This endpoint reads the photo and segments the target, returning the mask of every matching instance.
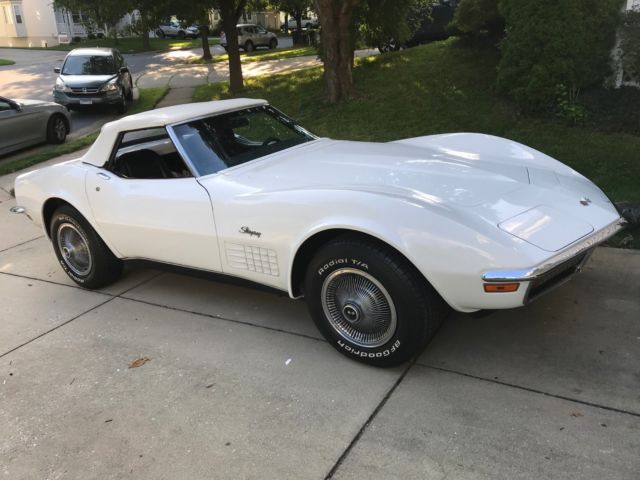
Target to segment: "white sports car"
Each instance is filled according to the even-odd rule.
[[[411,138],[389,143],[339,141],[317,137],[262,100],[238,99],[170,107],[131,116],[105,125],[93,146],[82,158],[23,174],[16,181],[17,211],[43,227],[65,272],[77,283],[90,289],[105,286],[120,277],[124,259],[142,259],[240,277],[288,292],[293,299],[304,296],[316,325],[334,347],[347,356],[378,366],[395,365],[413,356],[432,336],[450,307],[462,312],[519,307],[535,299],[579,271],[595,246],[622,228],[623,219],[602,191],[579,173],[544,154],[510,140],[485,135],[462,133]]]

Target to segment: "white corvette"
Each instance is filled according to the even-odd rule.
[[[44,227],[63,269],[80,285],[95,289],[118,279],[125,259],[143,259],[230,275],[287,291],[292,298],[304,296],[315,323],[331,344],[345,355],[374,365],[389,366],[405,361],[426,344],[450,307],[462,312],[520,307],[577,273],[595,246],[623,227],[620,215],[602,191],[579,173],[542,153],[512,141],[485,135],[463,133],[412,138],[389,143],[339,141],[316,137],[262,100],[238,99],[171,107],[131,116],[105,125],[91,149],[81,158],[20,175],[16,181],[17,210]]]

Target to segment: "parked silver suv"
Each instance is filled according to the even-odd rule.
[[[268,31],[262,26],[253,24],[238,24],[237,26],[239,47],[247,52],[252,52],[257,46],[265,46],[271,49],[275,49],[277,47],[278,43],[277,35]],[[227,49],[227,41],[225,32],[221,32],[220,37],[220,42],[221,46]]]

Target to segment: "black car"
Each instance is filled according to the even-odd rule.
[[[397,50],[403,48],[412,47],[429,42],[446,39],[451,35],[449,25],[453,20],[456,8],[458,3],[457,0],[436,0],[430,8],[430,12],[421,19],[419,26],[410,38],[406,42],[399,44],[391,38],[386,42],[380,43],[379,48],[381,53]]]
[[[127,100],[133,99],[133,84],[131,74],[124,59],[118,50],[107,48],[81,48],[73,50],[67,55],[61,68],[55,68],[54,71],[59,74],[53,92],[55,102],[65,106],[70,110],[99,105],[114,105],[121,114],[127,111]]]

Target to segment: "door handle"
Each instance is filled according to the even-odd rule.
[[[110,176],[106,174],[101,172],[97,172],[96,175],[101,178],[107,180],[109,180],[111,178]]]

